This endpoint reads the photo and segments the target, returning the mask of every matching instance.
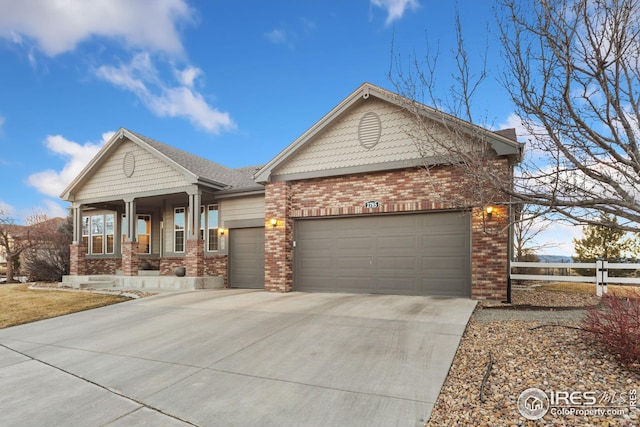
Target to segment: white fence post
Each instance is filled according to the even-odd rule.
[[[609,279],[608,276],[609,263],[607,260],[603,260],[602,263],[602,270],[603,268],[602,275],[602,290],[603,294],[607,294],[608,289],[607,288]]]
[[[603,271],[602,264],[602,260],[598,259],[596,261],[596,272],[595,270],[596,278],[596,295],[598,296],[602,296],[602,281],[603,283],[602,276]]]
[[[596,262],[596,295],[601,296],[607,293],[608,271],[608,261],[599,259]]]

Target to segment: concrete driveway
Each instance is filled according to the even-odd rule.
[[[468,299],[313,293],[274,293],[240,290],[212,290],[165,294],[11,328],[0,330],[0,418],[3,425],[37,426],[52,425],[79,426],[297,426],[419,426],[428,419],[475,303]]]

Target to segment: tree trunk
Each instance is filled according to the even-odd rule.
[[[7,265],[6,272],[6,277],[7,283],[9,283],[13,282],[13,274],[14,276],[13,268],[14,256],[11,254],[7,253],[6,256],[6,261]]]

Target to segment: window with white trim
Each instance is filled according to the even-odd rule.
[[[186,211],[184,207],[180,208],[174,208],[174,252],[185,252],[185,215]]]
[[[87,216],[82,218],[82,240],[87,249],[87,253],[94,255],[110,254],[114,254],[114,213],[103,214]]]
[[[219,224],[218,205],[212,204],[207,206],[207,241],[206,246],[208,251],[218,251],[219,247],[218,235],[219,231]]]
[[[200,206],[200,220],[199,239],[204,240],[205,250],[210,252],[214,252],[218,251],[218,243],[219,221],[218,208],[217,204],[211,204],[206,206]],[[174,252],[184,252],[185,237],[186,229],[185,224],[186,208],[182,207],[174,209]]]
[[[89,248],[90,250],[89,243],[90,229],[89,225],[90,221],[90,217],[86,216],[82,217],[82,242],[85,248],[85,252],[89,254]]]
[[[138,254],[151,254],[151,215],[147,214],[140,214],[136,216],[137,220],[136,227],[136,240],[138,244]],[[127,234],[128,224],[126,219],[126,215],[122,214],[122,242],[125,242]]]

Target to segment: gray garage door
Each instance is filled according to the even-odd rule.
[[[321,291],[418,295],[470,296],[470,222],[468,214],[460,212],[448,213],[411,214],[325,219],[311,219],[299,220],[295,222],[294,289],[300,291]]]
[[[258,289],[264,288],[264,227],[252,228],[229,229],[229,281],[230,287]]]

